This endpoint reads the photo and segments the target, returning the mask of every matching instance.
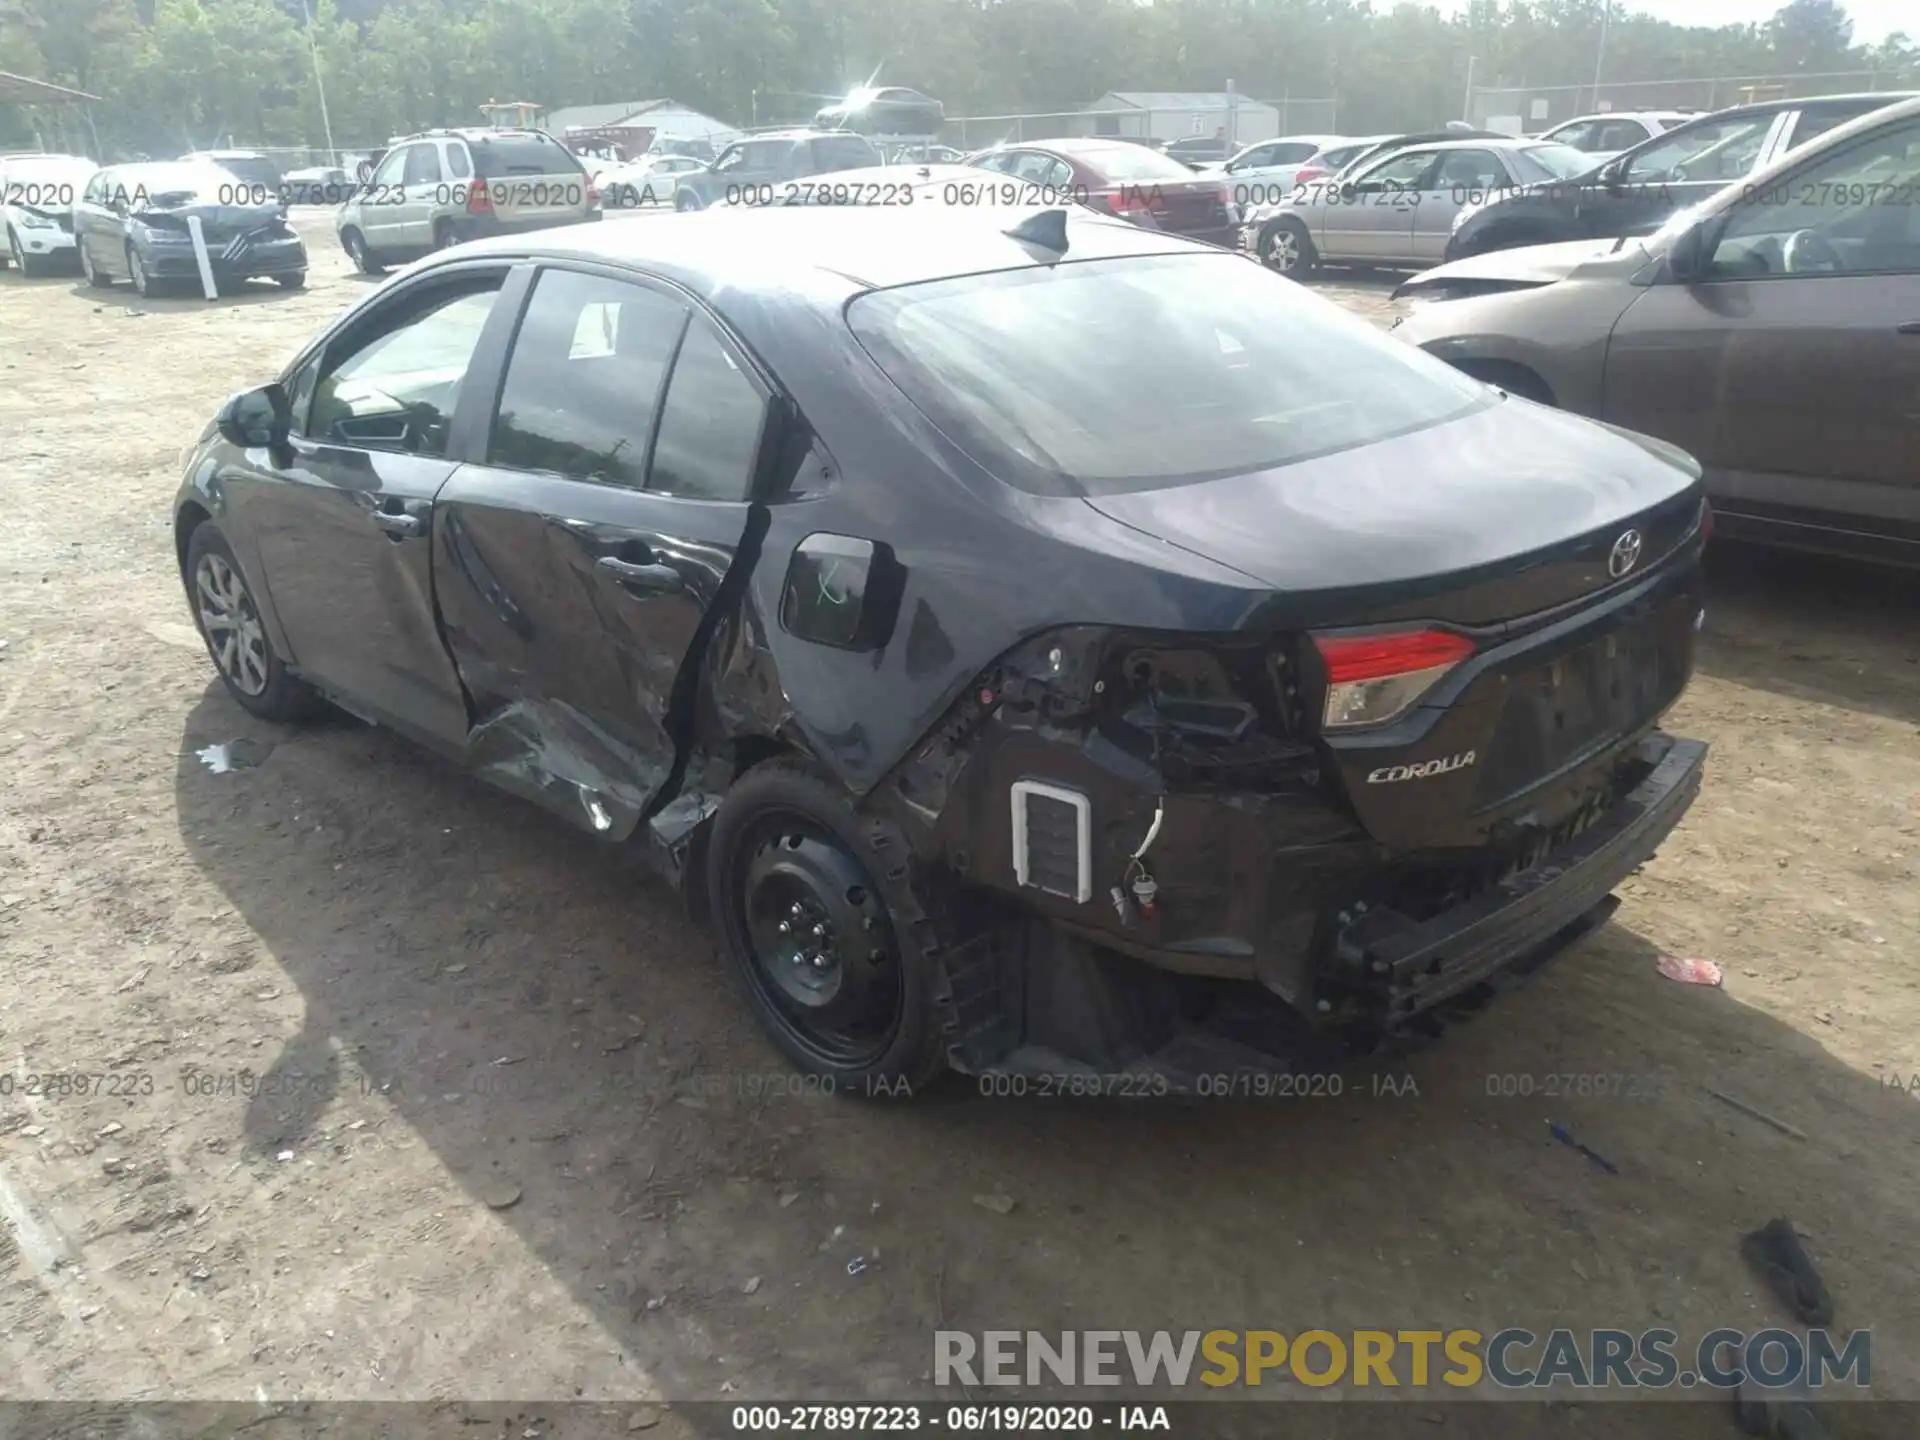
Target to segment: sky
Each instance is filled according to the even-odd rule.
[[[1614,0],[1618,13],[1645,13],[1673,23],[1713,26],[1740,23],[1764,23],[1784,4],[1786,0]],[[1844,0],[1843,6],[1853,23],[1853,43],[1876,44],[1898,29],[1905,31],[1910,37],[1920,41],[1920,0]],[[1375,10],[1391,9],[1392,0],[1376,1]]]
[[[1769,20],[1785,0],[1616,0],[1622,12],[1640,11],[1671,22],[1711,26]],[[1875,44],[1896,30],[1904,30],[1920,39],[1920,5],[1914,0],[1846,0],[1843,7],[1853,23],[1853,42]]]

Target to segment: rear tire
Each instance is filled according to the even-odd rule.
[[[947,1066],[942,1010],[948,991],[932,925],[913,884],[913,858],[905,837],[889,821],[858,812],[840,787],[797,761],[770,760],[748,772],[729,791],[715,819],[706,852],[708,899],[731,968],[764,1030],[797,1070],[831,1081],[835,1090],[862,1095],[907,1093],[938,1078]]]
[[[248,713],[270,722],[291,723],[309,718],[322,707],[317,692],[289,672],[273,646],[231,546],[213,521],[204,521],[191,533],[183,572],[196,624],[229,695]]]
[[[385,273],[385,268],[360,231],[349,227],[341,236],[343,247],[359,273],[370,276],[378,276]]]
[[[1312,272],[1318,262],[1317,252],[1305,226],[1295,217],[1283,217],[1263,228],[1258,239],[1258,254],[1262,264],[1289,278],[1300,278]]]
[[[308,281],[307,273],[303,271],[274,277],[277,285],[286,290],[293,291],[303,290],[306,286]]]
[[[432,237],[432,249],[437,252],[461,243],[462,237],[458,234],[452,221],[442,218],[434,221]]]
[[[700,210],[703,206],[699,199],[690,193],[683,191],[676,195],[674,202],[676,211],[683,213],[689,213]]]

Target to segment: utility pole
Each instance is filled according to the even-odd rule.
[[[314,30],[315,23],[309,0],[302,0],[303,16],[305,20],[312,64],[321,111],[329,164],[338,163],[339,155],[335,147]]]
[[[1474,79],[1477,56],[1470,55],[1468,60],[1465,98],[1463,106],[1462,120],[1471,124],[1473,119],[1472,110],[1474,91]]]
[[[1610,19],[1612,0],[1602,0],[1603,8],[1600,36],[1594,76],[1592,98],[1592,109],[1598,111],[1600,107],[1600,88],[1605,58]]]

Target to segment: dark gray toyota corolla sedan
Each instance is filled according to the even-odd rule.
[[[1706,748],[1656,728],[1691,673],[1707,515],[1697,469],[1675,448],[1503,396],[1236,255],[1077,211],[805,207],[520,235],[449,249],[398,276],[322,333],[273,383],[230,399],[190,455],[176,510],[178,554],[191,608],[233,699],[256,716],[291,722],[325,700],[415,738],[608,842],[641,848],[711,922],[759,1020],[794,1064],[841,1089],[894,1093],[946,1069],[1043,1077],[1063,1089],[1136,1095],[1205,1087],[1260,1034],[1407,1035],[1474,1003],[1606,918],[1611,888],[1656,849],[1697,794]]]

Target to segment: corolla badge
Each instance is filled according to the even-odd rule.
[[[1637,529],[1629,529],[1619,536],[1613,545],[1608,558],[1608,570],[1611,577],[1617,579],[1622,578],[1635,568],[1640,559],[1643,542],[1641,534]]]
[[[1469,767],[1477,762],[1477,752],[1470,750],[1446,758],[1406,765],[1399,765],[1375,769],[1367,775],[1367,784],[1384,784],[1433,777]]]

